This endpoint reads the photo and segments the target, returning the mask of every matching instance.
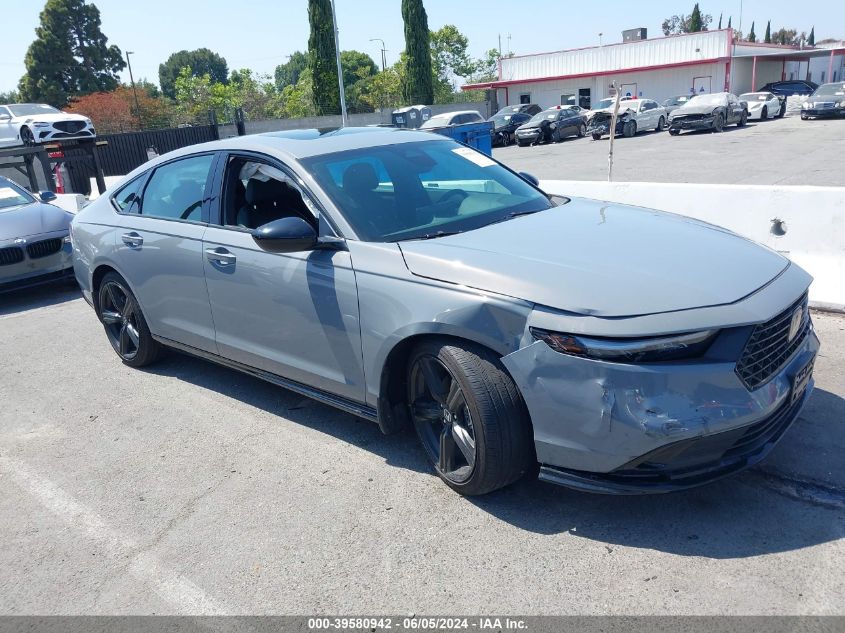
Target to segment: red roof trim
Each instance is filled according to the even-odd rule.
[[[722,62],[729,58],[718,58],[649,66],[629,68],[610,71],[604,71],[566,75],[514,80],[505,80],[475,84],[468,84],[461,86],[461,90],[468,90],[489,89],[514,85],[550,81],[557,81],[561,80],[612,75],[624,73],[635,72],[653,71],[671,68],[717,63]]]

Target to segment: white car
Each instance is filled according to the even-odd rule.
[[[93,139],[96,135],[94,127],[90,119],[82,115],[63,112],[47,104],[0,104],[0,147],[5,147],[21,145],[29,146],[56,141],[76,139]]]
[[[779,114],[781,107],[781,103],[778,97],[770,92],[749,92],[739,96],[740,101],[746,101],[748,105],[748,120],[764,120],[770,118],[774,118]]]
[[[459,125],[469,123],[482,122],[485,120],[478,111],[457,111],[437,115],[432,117],[421,125],[420,129],[427,129]]]
[[[631,137],[639,132],[647,130],[661,131],[666,128],[668,119],[666,108],[652,99],[642,98],[623,99],[620,102],[617,122],[616,135],[620,134],[626,137]],[[594,140],[598,140],[604,135],[609,133],[611,120],[614,106],[612,101],[609,106],[595,111],[590,118],[587,131]],[[605,99],[600,104],[609,100]]]

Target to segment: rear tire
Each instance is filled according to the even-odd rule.
[[[158,360],[163,350],[162,346],[153,339],[141,310],[140,305],[124,279],[116,273],[110,272],[103,277],[98,290],[97,314],[104,327],[108,339],[114,350],[125,364],[136,368],[146,366]]]
[[[655,129],[655,131],[659,132],[665,129],[666,125],[665,118],[661,116]]]
[[[780,109],[777,115],[776,114],[777,118],[782,118],[785,116],[787,108],[785,99],[781,104]]]
[[[680,130],[670,128],[669,130],[669,134],[672,136],[676,136],[680,134]]]
[[[480,495],[499,489],[518,480],[536,464],[533,439],[527,410],[516,386],[503,367],[499,358],[488,350],[469,343],[458,344],[450,340],[432,339],[417,346],[411,354],[408,367],[408,402],[411,418],[428,457],[441,479],[454,490],[464,495]]]

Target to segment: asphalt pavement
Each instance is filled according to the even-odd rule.
[[[373,425],[242,374],[176,353],[144,371],[121,365],[89,306],[68,286],[27,291],[0,300],[0,614],[645,614],[845,614],[845,473],[842,460],[845,437],[845,316],[814,314],[823,349],[816,365],[817,387],[805,411],[764,464],[744,474],[686,493],[641,497],[595,496],[528,480],[480,499],[458,497],[432,474],[413,435],[386,437]],[[527,155],[547,149],[504,150]],[[666,144],[689,142],[665,137]]]

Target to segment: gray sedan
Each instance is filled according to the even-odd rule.
[[[54,193],[44,192],[37,198],[10,180],[0,176],[0,293],[62,279],[72,279],[72,265],[69,232],[72,214],[45,202],[56,198]]]
[[[519,175],[485,155],[441,137],[421,132],[346,128],[288,132],[229,139],[179,150],[144,165],[77,215],[72,226],[76,276],[120,359],[134,368],[154,362],[165,348],[180,350],[263,379],[377,423],[386,434],[414,427],[435,470],[447,484],[464,495],[490,492],[538,470],[543,479],[585,490],[615,493],[665,492],[702,484],[758,463],[784,434],[809,397],[818,344],[807,307],[808,274],[781,255],[721,229],[676,215],[596,201],[546,196],[527,175]]]

